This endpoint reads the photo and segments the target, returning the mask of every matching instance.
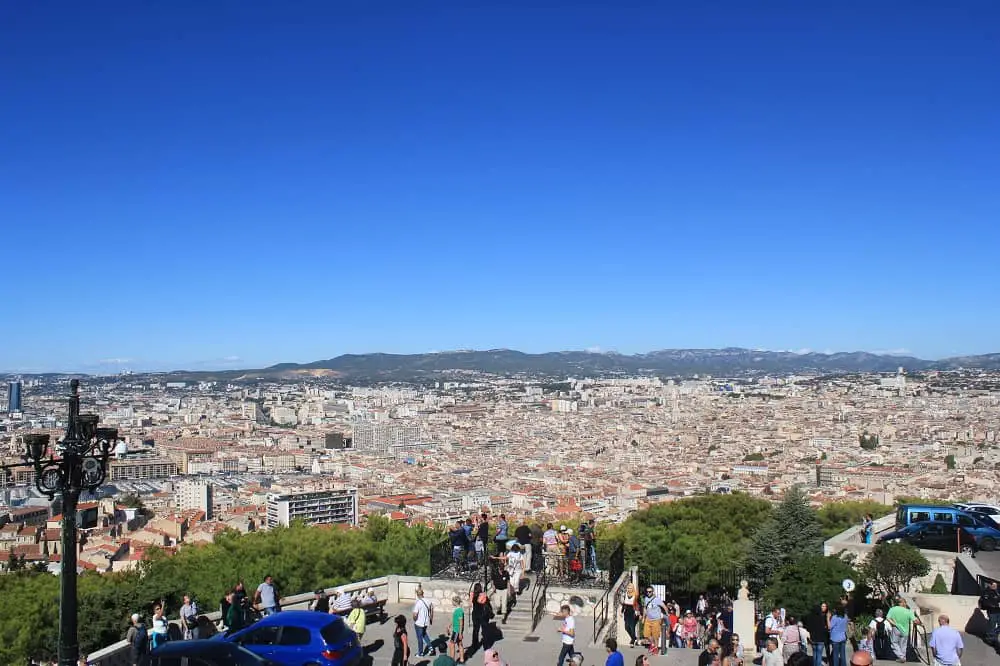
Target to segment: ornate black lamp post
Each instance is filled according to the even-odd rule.
[[[35,486],[52,501],[57,494],[62,497],[60,588],[60,620],[58,646],[58,666],[77,666],[79,660],[77,601],[77,507],[80,494],[84,490],[94,491],[104,483],[109,463],[109,459],[118,439],[118,429],[98,427],[98,415],[80,413],[79,380],[72,379],[69,403],[69,416],[64,438],[57,443],[54,451],[49,449],[50,437],[46,434],[29,434],[23,436],[27,462],[7,467],[33,467],[35,474]]]

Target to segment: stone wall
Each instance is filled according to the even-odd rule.
[[[93,666],[130,666],[129,657],[129,644],[123,640],[86,656]],[[335,591],[343,591],[349,593],[359,592],[371,587],[378,599],[388,599],[390,591],[390,577],[380,577],[342,586],[329,588],[325,590],[329,594]],[[314,597],[314,593],[305,593],[282,598],[282,607],[289,610],[307,609]],[[218,622],[221,614],[217,611],[202,614],[211,621]],[[123,621],[123,635],[127,627],[127,621]],[[171,623],[176,625],[177,621]]]
[[[941,574],[949,588],[953,588],[956,577],[956,566],[957,554],[940,551],[920,549],[932,567],[927,576],[913,581],[910,586],[910,590],[919,590],[931,587],[937,575]],[[856,556],[856,564],[860,564],[873,550],[875,544],[863,544],[858,538],[858,527],[853,527],[827,540],[824,544],[824,555],[850,554]],[[876,519],[874,531],[876,535],[880,532],[892,528],[895,523],[895,513]]]
[[[929,634],[936,627],[938,617],[943,614],[949,617],[950,625],[960,631],[964,630],[973,613],[978,611],[978,596],[919,593],[913,593],[907,596],[914,602],[923,623]]]
[[[386,576],[326,589],[328,594],[334,591],[358,592],[371,587],[379,599],[385,599],[391,604],[410,604],[415,600],[418,587],[422,588],[426,599],[434,605],[436,613],[446,613],[438,616],[448,618],[454,607],[451,599],[457,594],[466,604],[473,585],[471,582],[413,576]],[[593,617],[595,604],[603,597],[604,590],[549,588],[547,592],[546,611],[554,614],[566,602],[573,608],[574,615],[581,617]],[[123,640],[87,656],[93,666],[128,666],[128,644]],[[282,598],[282,607],[288,610],[306,609],[314,597],[312,592]],[[219,612],[215,611],[204,615],[215,623],[219,620]],[[127,627],[123,622],[123,634]]]

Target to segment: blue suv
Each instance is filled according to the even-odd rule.
[[[266,617],[239,631],[219,637],[219,640],[236,643],[259,656],[286,666],[356,666],[362,662],[364,653],[357,636],[340,616],[310,611],[282,611]]]

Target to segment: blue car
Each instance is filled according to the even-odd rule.
[[[286,666],[356,666],[362,662],[365,653],[357,636],[347,625],[343,618],[335,615],[310,611],[283,611],[264,618],[237,632],[221,636],[219,640],[235,643],[264,658]]]
[[[157,648],[140,660],[140,666],[179,666],[183,664],[203,666],[279,666],[281,665],[255,654],[233,643],[210,641],[171,641]]]

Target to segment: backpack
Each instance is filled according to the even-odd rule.
[[[758,645],[762,644],[766,641],[767,637],[766,628],[766,617],[759,620],[755,630],[755,640]]]
[[[875,634],[877,638],[884,639],[888,638],[888,633],[886,628],[886,624],[887,624],[885,620],[880,621],[876,620],[876,625]]]
[[[140,624],[135,627],[136,631],[133,637],[132,644],[134,651],[140,654],[144,654],[147,650],[148,646],[148,637],[147,630],[144,624]]]

